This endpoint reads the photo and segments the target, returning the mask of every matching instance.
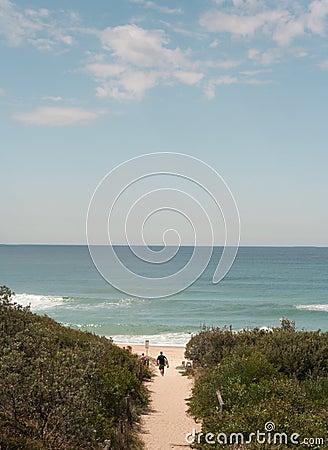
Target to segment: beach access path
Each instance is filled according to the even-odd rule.
[[[140,436],[144,442],[147,450],[178,450],[190,448],[185,438],[187,433],[192,433],[194,427],[197,431],[200,427],[186,413],[187,407],[186,400],[191,396],[192,379],[186,376],[181,375],[179,367],[184,359],[184,348],[162,347],[150,347],[149,352],[149,356],[156,359],[161,350],[169,360],[169,368],[165,370],[165,375],[161,376],[157,367],[155,370],[156,375],[148,385],[151,396],[151,401],[149,413],[143,416],[141,424],[142,428]],[[145,352],[144,347],[132,345],[133,351],[139,354]]]

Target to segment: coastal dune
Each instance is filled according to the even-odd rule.
[[[148,385],[151,396],[151,402],[149,412],[142,417],[140,438],[144,441],[147,450],[168,450],[185,448],[189,447],[185,438],[186,434],[192,432],[193,428],[197,429],[197,425],[192,418],[188,417],[186,413],[187,407],[186,400],[191,396],[192,379],[181,374],[181,364],[184,359],[184,348],[170,347],[150,347],[148,354],[150,358],[156,359],[161,350],[169,360],[169,368],[165,370],[165,375],[161,376],[156,366],[155,369],[156,376]],[[145,350],[143,346],[132,345],[132,351],[141,355]]]

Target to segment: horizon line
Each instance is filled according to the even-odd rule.
[[[297,248],[328,248],[328,244],[326,245],[302,244],[247,244],[243,245],[239,245],[238,248]],[[9,246],[65,246],[84,247],[88,247],[88,244],[66,243],[0,243],[0,247]],[[112,247],[146,247],[145,245],[137,244],[128,245],[126,244],[113,244]],[[178,246],[170,245],[167,247],[196,247],[193,245],[189,244],[187,245],[182,245]],[[156,244],[152,243],[148,245],[151,247],[166,247],[162,244]],[[212,248],[223,247],[225,246],[222,244],[215,244]],[[212,247],[208,244],[203,244],[201,245],[197,245],[197,247]],[[109,244],[94,244],[91,246],[106,246]]]

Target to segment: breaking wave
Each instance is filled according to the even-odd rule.
[[[296,305],[296,309],[301,310],[317,311],[321,311],[328,312],[328,305],[326,304],[311,304],[309,305]]]
[[[51,309],[60,306],[64,305],[70,301],[70,298],[67,298],[59,296],[52,296],[29,294],[24,293],[20,294],[16,294],[13,298],[13,301],[24,307],[30,306],[33,311],[41,311]]]
[[[116,344],[125,344],[144,345],[145,340],[149,340],[151,346],[181,347],[184,347],[191,338],[191,333],[162,333],[164,334],[152,335],[115,335],[111,337]]]

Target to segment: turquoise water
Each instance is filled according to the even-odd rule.
[[[198,331],[203,324],[210,326],[232,326],[236,330],[248,327],[266,327],[279,326],[279,319],[283,316],[295,321],[298,329],[317,330],[328,330],[328,248],[299,247],[295,248],[247,247],[240,248],[233,267],[223,281],[214,286],[211,281],[221,250],[216,248],[207,269],[194,284],[182,292],[167,298],[153,299],[135,298],[116,290],[100,276],[93,264],[86,246],[0,246],[0,284],[8,285],[16,294],[16,301],[24,305],[30,304],[33,312],[46,314],[65,325],[112,337],[118,342],[142,343],[148,337],[152,344],[181,345],[188,341],[190,334]],[[171,263],[169,273],[182,267],[188,259],[192,251],[190,247],[183,247]],[[127,247],[119,247],[117,251],[131,267],[138,267],[140,271],[149,270],[141,264],[137,265]],[[167,273],[167,268],[156,265],[151,276],[157,276],[161,271]]]

